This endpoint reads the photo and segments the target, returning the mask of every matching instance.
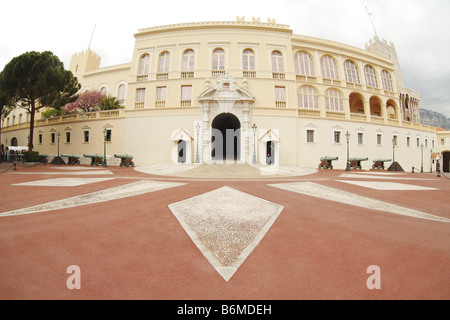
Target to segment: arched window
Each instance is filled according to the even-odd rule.
[[[371,66],[367,65],[366,65],[364,69],[366,81],[367,86],[378,88],[377,80],[376,76],[375,71]]]
[[[190,49],[187,49],[183,54],[182,72],[194,71],[195,59],[195,54],[194,50]]]
[[[243,70],[246,71],[255,71],[255,55],[252,49],[247,49],[243,51]]]
[[[319,108],[318,99],[318,94],[316,90],[312,87],[308,86],[304,86],[299,89],[298,94],[298,104],[299,108],[304,108],[317,109]]]
[[[326,109],[332,111],[343,111],[343,105],[342,96],[340,92],[334,89],[328,89],[325,93]]]
[[[382,82],[384,90],[391,91],[392,93],[393,89],[392,80],[390,74],[385,70],[383,70],[381,75],[382,79]]]
[[[321,58],[321,66],[322,76],[325,78],[335,80],[339,80],[339,75],[337,65],[335,61],[331,56],[326,55]]]
[[[297,52],[295,56],[295,61],[296,73],[297,75],[310,76],[315,76],[314,63],[312,58],[308,53],[304,52]]]
[[[225,70],[225,53],[223,49],[218,48],[213,51],[213,61],[212,69],[216,71],[221,70]]]
[[[170,53],[166,51],[162,53],[161,54],[159,58],[158,73],[167,73],[169,72],[170,58]]]
[[[141,56],[139,66],[139,75],[148,75],[149,71],[150,63],[150,55],[148,54],[143,54],[145,55]]]
[[[284,71],[283,61],[283,57],[281,53],[278,51],[273,51],[272,54],[272,71],[278,73],[283,73]]]
[[[124,105],[125,101],[125,93],[126,95],[125,90],[126,90],[125,85],[123,85],[123,84],[119,86],[118,91],[118,100],[121,105]]]
[[[360,84],[360,82],[359,73],[356,65],[353,61],[347,60],[344,63],[344,67],[346,79],[347,82],[355,83],[356,84]]]

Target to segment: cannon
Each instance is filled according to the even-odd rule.
[[[392,161],[391,159],[374,159],[373,161],[374,165],[373,163],[372,169],[384,170],[385,168],[384,163]]]
[[[76,155],[68,154],[61,154],[62,157],[67,157],[68,159],[68,164],[71,165],[80,165],[80,156]]]
[[[45,165],[48,163],[48,155],[46,154],[39,154],[39,162]]]
[[[134,162],[132,161],[133,157],[134,156],[130,155],[124,154],[125,155],[114,154],[115,159],[116,158],[121,158],[120,167],[127,167],[131,166],[134,167]]]
[[[362,161],[366,161],[369,159],[367,158],[351,158],[349,159],[350,165],[350,167],[354,169],[362,169],[361,163]]]
[[[102,164],[103,160],[103,156],[102,155],[94,154],[84,154],[83,156],[87,158],[91,158],[91,162],[90,165],[93,166],[97,166],[101,164]]]
[[[331,157],[328,156],[320,158],[321,163],[319,165],[319,169],[323,168],[324,169],[333,169],[332,162],[333,161],[338,160],[338,157]]]

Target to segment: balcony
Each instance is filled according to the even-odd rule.
[[[194,78],[194,71],[183,71],[185,72],[181,72],[181,78]]]
[[[275,72],[272,73],[272,78],[275,79],[281,80],[285,80],[285,73]]]

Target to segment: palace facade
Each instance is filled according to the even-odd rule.
[[[350,158],[367,159],[361,163],[363,169],[370,169],[376,159],[394,159],[407,171],[421,166],[430,169],[438,152],[444,156],[450,149],[449,136],[433,127],[419,124],[420,93],[405,86],[394,45],[376,37],[362,49],[332,41],[294,34],[288,25],[277,24],[273,19],[263,24],[258,18],[250,22],[238,17],[236,22],[206,22],[178,24],[141,29],[135,35],[135,44],[131,62],[114,66],[100,67],[101,58],[91,50],[72,55],[70,69],[82,85],[82,90],[101,90],[118,98],[124,109],[72,115],[36,120],[34,148],[38,151],[51,157],[57,155],[58,133],[60,138],[59,146],[61,154],[104,154],[104,132],[107,132],[106,150],[108,163],[118,163],[113,154],[133,154],[135,164],[236,162],[308,167],[317,167],[323,157],[339,158],[332,163],[334,168],[345,169],[347,161],[347,151]],[[22,109],[17,109],[2,121],[2,143],[6,145],[27,145],[28,118]],[[82,163],[89,163],[90,159],[82,158]]]

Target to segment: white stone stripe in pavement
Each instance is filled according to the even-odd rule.
[[[358,195],[352,193],[310,182],[300,182],[296,183],[268,184],[269,186],[318,198],[325,200],[333,201],[350,205],[401,215],[422,219],[443,222],[449,223],[450,219],[433,215],[412,209],[374,199]]]
[[[0,217],[30,214],[40,212],[63,209],[68,208],[86,205],[114,200],[143,194],[180,186],[185,185],[185,183],[181,183],[163,182],[143,180],[124,185],[82,195],[55,201],[42,204],[26,208],[0,213]]]

